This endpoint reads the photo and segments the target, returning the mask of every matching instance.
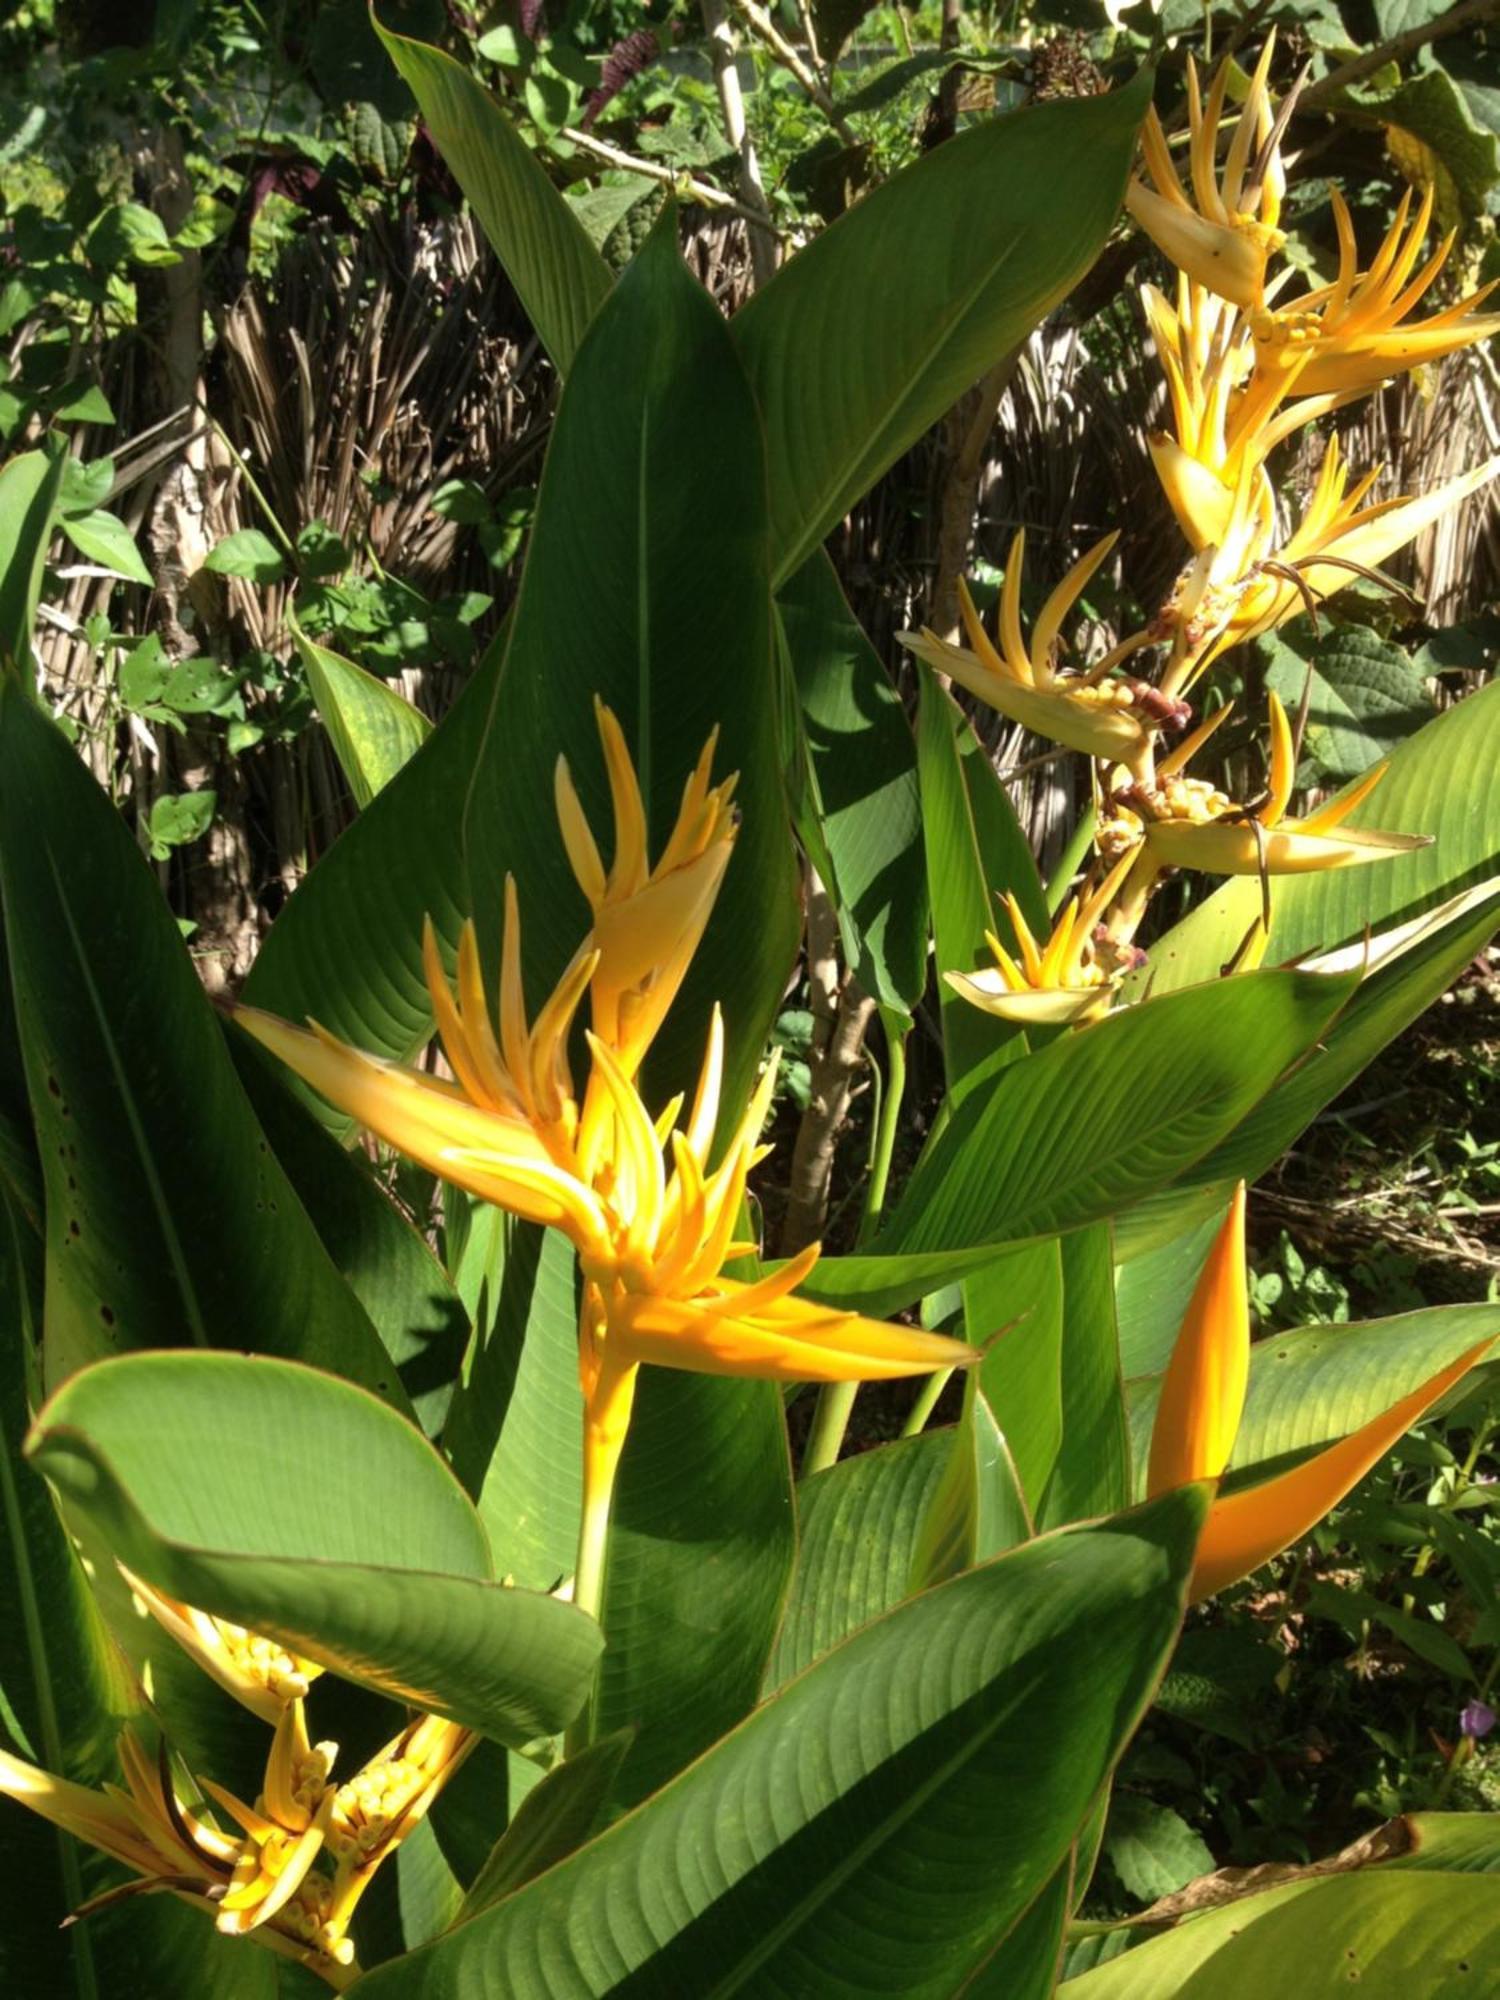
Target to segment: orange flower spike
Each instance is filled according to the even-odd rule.
[[[1286,1473],[1216,1500],[1200,1540],[1190,1593],[1191,1601],[1201,1601],[1253,1572],[1276,1554],[1302,1540],[1412,1426],[1494,1345],[1490,1338],[1476,1344],[1374,1420]]]
[[[706,926],[733,850],[738,821],[732,804],[736,775],[714,786],[710,781],[718,734],[712,731],[684,788],[676,824],[654,869],[649,864],[645,807],[623,732],[611,709],[595,699],[615,826],[614,854],[607,872],[565,759],[559,758],[554,783],[557,816],[571,867],[594,915],[589,947],[598,953],[591,994],[593,1029],[616,1056],[627,1076],[633,1077],[676,996]]]
[[[1228,1214],[1215,1239],[1192,1296],[1166,1372],[1152,1436],[1147,1493],[1152,1496],[1201,1479],[1217,1479],[1228,1464],[1243,1409],[1248,1377],[1250,1341],[1245,1255],[1246,1190],[1243,1181],[1237,1185]]]

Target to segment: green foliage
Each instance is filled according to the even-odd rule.
[[[767,194],[729,144],[695,10],[626,6],[508,19],[351,3],[262,19],[229,1],[104,26],[22,8],[0,32],[0,1735],[16,1757],[83,1785],[119,1784],[125,1716],[219,1836],[239,1839],[213,1784],[296,1820],[265,1764],[264,1712],[289,1717],[275,1671],[227,1676],[254,1716],[196,1671],[118,1570],[327,1670],[306,1719],[348,1747],[333,1775],[300,1770],[334,1897],[338,1817],[367,1810],[367,1852],[389,1864],[352,1918],[358,1992],[483,1999],[760,1991],[1082,1997],[1493,1984],[1499,1306],[1479,1300],[1500,1133],[1471,973],[1500,916],[1492,633],[1481,617],[1430,635],[1362,598],[1290,627],[1246,671],[1291,709],[1308,693],[1303,786],[1390,769],[1357,820],[1431,842],[1378,865],[1166,891],[1146,961],[1105,1018],[1070,1028],[981,1013],[942,976],[989,966],[991,932],[1027,966],[1110,814],[1149,767],[1003,775],[966,698],[917,680],[891,638],[954,582],[954,514],[982,499],[977,566],[994,582],[991,510],[1055,532],[1020,609],[1027,634],[1097,498],[1069,487],[1064,528],[1021,447],[960,493],[971,389],[1031,342],[1022,388],[1053,396],[1043,320],[1069,296],[1123,409],[1139,340],[1109,249],[1153,87],[1177,123],[1181,52],[1241,25],[1228,9],[932,11],[818,5],[810,91],[773,36],[742,19],[738,71]],[[200,1845],[170,1881],[209,1908],[121,1892],[126,1874],[0,1799],[0,1971],[19,1991],[303,2000],[346,1970],[325,1950],[275,1957],[214,1933],[237,1871]],[[1288,19],[1313,53],[1329,177],[1392,207],[1390,173],[1430,180],[1472,257],[1493,235],[1497,70],[1492,29],[1341,83],[1354,28],[1331,4]],[[1253,1205],[1250,1388],[1221,1460],[1137,1505],[1167,1370],[1235,1182],[1265,1175],[1314,1129]],[[1482,1355],[1354,1490],[1244,1583],[1186,1610],[1215,1503],[1269,1485]],[[325,1104],[234,1027],[220,1031],[182,932],[203,916],[243,935],[281,906],[244,991],[295,1024],[308,1018],[374,1060],[340,1070]],[[676,996],[648,1059],[617,1077],[547,997],[582,950],[639,953]],[[797,1482],[804,1379],[919,1352],[902,1312],[980,1355],[943,1384],[866,1391],[854,1452]],[[1341,1094],[1461,976],[1465,1049],[1404,1151]],[[705,740],[714,779],[737,773],[732,854],[703,916],[668,845]],[[771,1137],[790,1166],[742,1195],[724,1154],[773,1040],[786,1046]],[[1104,572],[1035,674],[1099,656],[1133,586]],[[1400,1834],[1218,1907],[1221,1863],[1307,1862],[1396,1812]],[[458,359],[435,412],[414,385],[422,312],[453,309]],[[141,398],[150,365],[176,366],[209,418],[187,443]],[[1325,184],[1289,202],[1291,253],[1310,272],[1334,247]],[[691,1091],[716,1008],[727,1027],[716,1156]],[[1259,754],[1229,731],[1213,815],[1243,821]],[[595,702],[609,705],[641,781],[644,827],[601,752]],[[707,186],[765,216],[780,253],[693,209]],[[460,1760],[388,1808],[440,1717]],[[632,1380],[628,1428],[601,1388],[631,1341],[661,1341]],[[819,1226],[829,1253],[778,1298],[784,1252]],[[1436,19],[1414,0],[1376,0],[1381,36]],[[191,898],[243,850],[241,902]],[[424,1166],[359,1141],[354,1117],[411,1141]],[[463,1018],[434,1008],[423,919]],[[1269,895],[1266,970],[1234,960]],[[878,1005],[884,1057],[836,1038]],[[323,404],[368,398],[352,431],[318,428]]]

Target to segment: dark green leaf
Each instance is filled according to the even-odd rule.
[[[799,569],[856,499],[1001,356],[1019,343],[1090,267],[1117,215],[1150,87],[1144,74],[1127,89],[1101,97],[1035,107],[989,121],[930,152],[870,194],[790,260],[734,317],[734,336],[767,428],[774,570],[778,581]]]
[[[119,1357],[78,1373],[43,1408],[27,1445],[28,1454],[122,1561],[166,1593],[266,1634],[362,1685],[516,1745],[562,1728],[584,1698],[599,1652],[598,1628],[568,1603],[494,1582],[486,1536],[475,1512],[437,1454],[405,1419],[353,1385],[290,1363],[219,1354],[156,1353]]]
[[[398,1966],[367,1975],[369,2000],[494,2000],[521,1992],[530,2000],[572,2000],[626,1990],[653,2000],[691,1993],[877,1993],[945,2000],[978,1969],[1058,1869],[1147,1697],[1175,1633],[1203,1499],[1191,1489],[1107,1525],[1035,1542],[901,1605],[800,1675],[658,1796],[546,1875]]]

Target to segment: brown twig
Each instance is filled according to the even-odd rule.
[[[758,231],[772,228],[764,212],[758,212],[720,189],[685,172],[661,163],[643,159],[577,128],[564,127],[559,135],[576,148],[611,166],[643,176],[687,194],[704,207],[736,215]]]
[[[768,12],[754,0],[733,0],[734,10],[774,57],[798,83],[810,100],[823,114],[846,146],[854,146],[857,142],[854,132],[837,106],[826,85],[797,49],[781,32]]]
[[[1429,43],[1484,24],[1500,16],[1500,0],[1465,0],[1447,13],[1409,29],[1341,65],[1302,93],[1300,110],[1315,109],[1390,63],[1399,63]]]
[[[752,138],[749,134],[736,61],[736,42],[729,18],[726,0],[700,0],[726,133],[737,153],[740,198],[746,208],[754,211],[762,220],[749,226],[749,245],[754,282],[757,287],[775,274],[779,260],[780,243],[770,222],[770,211]]]

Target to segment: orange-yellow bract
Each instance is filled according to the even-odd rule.
[[[131,1870],[140,1889],[167,1889],[211,1913],[221,1934],[249,1938],[305,1965],[339,1991],[358,1973],[348,1930],[356,1905],[381,1865],[422,1821],[434,1798],[479,1741],[468,1729],[434,1716],[418,1716],[345,1783],[331,1779],[337,1745],[309,1742],[304,1708],[305,1666],[268,1640],[173,1600],[129,1577],[142,1603],[208,1672],[256,1714],[275,1723],[261,1788],[252,1805],[210,1778],[181,1787],[163,1738],[153,1760],[128,1726],[117,1741],[123,1784],[93,1791],[0,1752],[0,1790]],[[226,1632],[228,1652],[242,1664],[225,1669]]]
[[[1245,1268],[1245,1197],[1241,1184],[1212,1247],[1186,1313],[1164,1379],[1153,1429],[1148,1470],[1148,1494],[1152,1497],[1188,1482],[1219,1479],[1229,1464],[1245,1403],[1251,1345]],[[1409,1428],[1493,1346],[1493,1336],[1475,1344],[1362,1427],[1286,1472],[1214,1500],[1197,1552],[1190,1597],[1200,1601],[1249,1574],[1308,1533]]]
[[[568,854],[596,918],[533,1024],[527,1022],[522,988],[520,915],[514,883],[507,881],[497,1023],[490,1013],[473,926],[464,925],[451,989],[430,925],[424,950],[433,1007],[456,1084],[361,1053],[315,1028],[308,1032],[250,1008],[237,1010],[240,1022],[339,1108],[441,1176],[518,1215],[562,1229],[576,1245],[585,1282],[580,1323],[580,1375],[586,1403],[585,1498],[576,1598],[593,1608],[598,1579],[594,1564],[641,1363],[790,1382],[886,1379],[971,1363],[976,1352],[965,1344],[792,1297],[818,1260],[815,1244],[773,1274],[748,1283],[725,1275],[724,1266],[756,1249],[736,1235],[775,1079],[769,1067],[713,1164],[723,1071],[723,1030],[716,1008],[696,1089],[685,1117],[680,1097],[654,1117],[643,1102],[634,1074],[699,941],[733,841],[728,785],[709,786],[712,739],[688,783],[676,829],[655,869],[648,868],[641,797],[615,717],[601,705],[598,715],[616,816],[613,866],[606,873],[565,766],[558,775],[559,807]],[[586,1088],[575,1087],[568,1045],[574,1018],[587,993],[594,1007]]]
[[[1148,753],[1153,722],[1138,706],[1138,690],[1130,682],[1108,678],[1113,667],[1145,641],[1145,633],[1117,647],[1085,672],[1061,673],[1053,662],[1063,624],[1086,585],[1119,538],[1111,533],[1085,553],[1050,594],[1036,618],[1029,647],[1023,634],[1020,613],[1025,539],[1023,530],[1012,541],[1000,598],[998,649],[989,636],[966,585],[960,580],[959,596],[969,648],[953,646],[929,630],[901,635],[902,644],[927,664],[944,673],[1011,720],[1066,747],[1136,769]]]

